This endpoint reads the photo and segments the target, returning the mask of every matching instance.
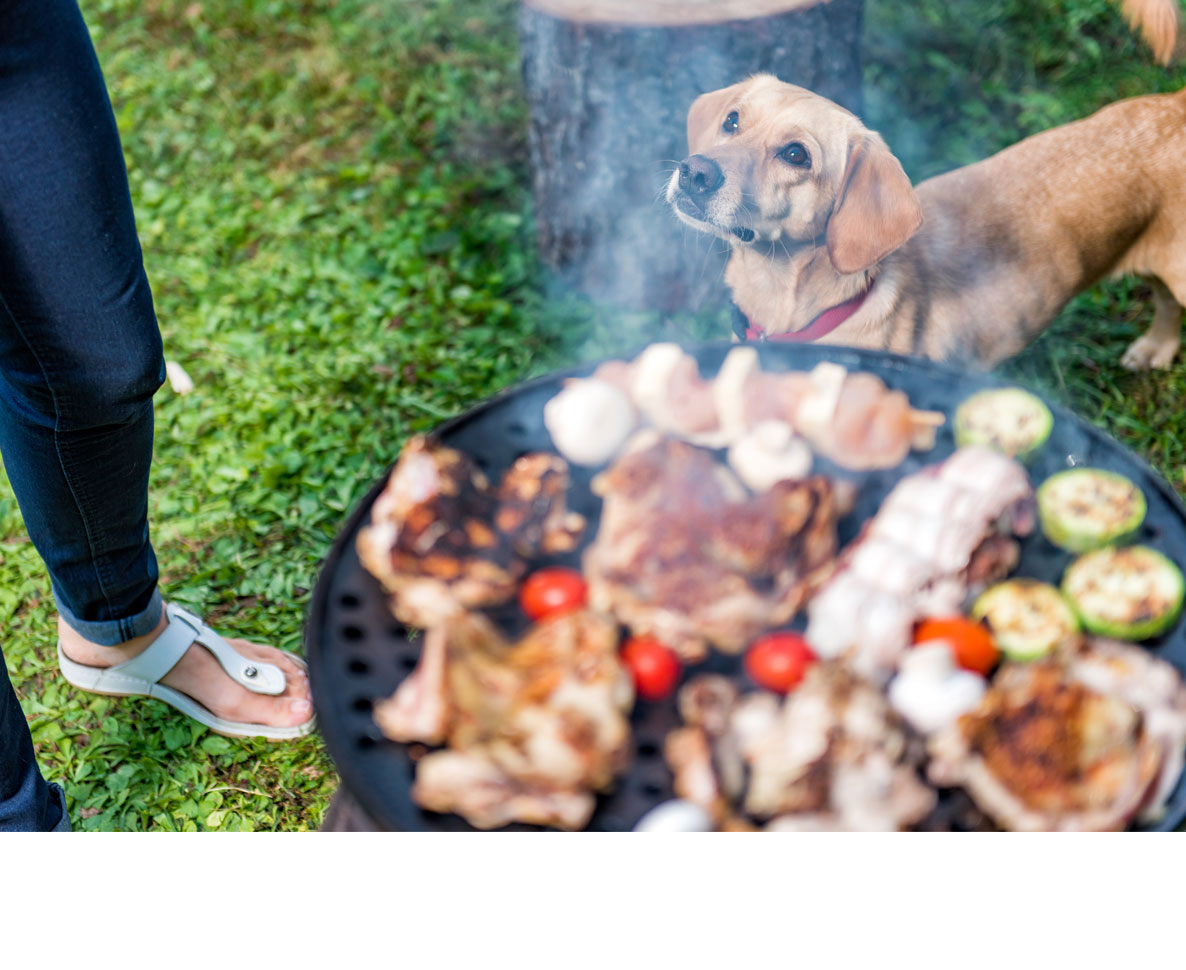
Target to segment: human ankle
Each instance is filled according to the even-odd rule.
[[[163,632],[167,625],[167,619],[163,611],[161,617],[155,628],[148,633],[111,646],[97,644],[87,639],[62,619],[58,617],[58,634],[63,651],[68,658],[78,663],[94,666],[110,666],[127,661],[142,652]]]

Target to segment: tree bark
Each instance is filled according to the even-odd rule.
[[[571,0],[529,0],[521,6],[520,29],[523,77],[530,110],[529,140],[540,256],[560,284],[603,302],[632,309],[701,310],[723,306],[728,299],[722,276],[728,246],[679,223],[662,198],[665,186],[679,160],[686,156],[686,114],[695,97],[765,71],[817,92],[858,113],[861,109],[860,37],[864,0],[832,0],[802,9],[815,0],[683,0],[643,0],[594,3]],[[631,23],[594,22],[608,8]],[[735,19],[687,24],[711,11]],[[678,9],[681,23],[664,23]],[[742,19],[745,9],[764,14]]]

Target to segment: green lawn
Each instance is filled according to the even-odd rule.
[[[151,513],[167,593],[233,633],[297,649],[316,572],[345,514],[394,457],[403,439],[526,375],[610,346],[608,317],[576,304],[548,304],[534,259],[513,0],[327,0],[83,0],[123,134],[141,237],[169,358],[182,362],[199,386],[189,397],[159,392]],[[112,701],[77,692],[56,677],[48,584],[5,481],[0,475],[0,621],[9,670],[30,720],[45,773],[66,786],[73,818],[82,829],[301,829],[317,827],[337,782],[318,739],[287,744],[227,742],[153,701]],[[1186,74],[1156,68],[1104,0],[985,2],[981,0],[871,0],[866,33],[868,121],[884,133],[915,179],[970,161],[1027,133],[1084,114],[1115,97],[1180,86]],[[1118,370],[1119,353],[1150,315],[1141,287],[1120,282],[1085,294],[1008,373],[1070,404],[1141,452],[1181,487],[1184,412],[1176,404],[1185,371],[1137,377]],[[662,321],[638,316],[628,321],[635,336],[660,330]]]

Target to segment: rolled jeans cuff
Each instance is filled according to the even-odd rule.
[[[72,828],[67,811],[65,793],[61,786],[54,783],[49,783],[48,787],[55,797],[60,810],[60,820],[48,831],[55,832],[71,832]]]
[[[116,620],[104,621],[81,621],[64,606],[63,599],[54,588],[55,598],[60,616],[73,630],[92,643],[102,646],[116,646],[136,637],[151,633],[159,623],[164,609],[163,598],[158,587],[154,590],[148,606],[137,614]]]

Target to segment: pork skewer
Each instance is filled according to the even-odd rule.
[[[589,379],[571,381],[546,407],[546,423],[560,452],[576,463],[598,465],[614,455],[641,421],[658,430],[708,448],[733,448],[766,425],[764,437],[805,439],[817,453],[852,471],[894,467],[912,450],[933,447],[935,431],[946,420],[941,413],[913,409],[904,393],[890,390],[876,375],[849,372],[839,365],[823,362],[809,372],[768,373],[761,370],[757,351],[749,347],[734,348],[726,357],[715,380],[701,378],[695,359],[673,343],[652,344],[632,362],[613,360],[601,365]],[[787,477],[806,478],[810,465]],[[769,429],[772,422],[787,429],[782,435]],[[737,470],[748,483],[749,475],[739,466]],[[769,477],[769,472],[755,474],[759,481]]]

